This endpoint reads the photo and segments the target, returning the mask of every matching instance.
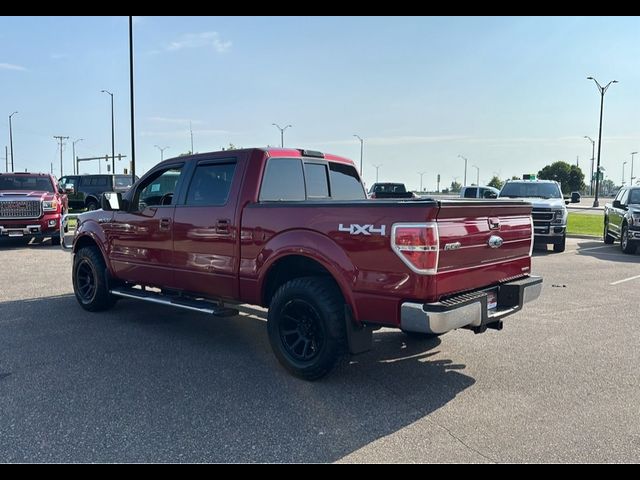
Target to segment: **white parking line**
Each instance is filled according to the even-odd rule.
[[[613,286],[629,281],[640,278],[640,275],[636,275],[636,276],[631,277],[614,282],[610,283],[611,286]]]

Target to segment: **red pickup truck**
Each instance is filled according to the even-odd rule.
[[[14,173],[0,173],[0,237],[6,236],[13,237],[51,237],[51,242],[57,245],[60,241],[60,234],[61,218],[68,208],[68,201],[67,196],[57,185],[56,179],[52,175],[44,173],[30,173],[16,172]]]
[[[125,194],[105,193],[101,210],[80,214],[73,245],[73,288],[80,305],[91,312],[110,308],[122,296],[223,316],[236,315],[239,303],[268,307],[267,333],[277,359],[293,374],[312,381],[326,375],[342,355],[370,349],[373,330],[391,326],[415,335],[432,336],[463,327],[478,333],[490,328],[501,329],[503,319],[539,296],[543,279],[530,275],[533,234],[530,204],[519,201],[447,200],[368,200],[356,169],[350,160],[314,151],[276,148],[257,148],[201,154],[165,160],[147,173]]]

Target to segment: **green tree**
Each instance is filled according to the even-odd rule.
[[[487,185],[493,187],[497,189],[501,189],[504,184],[504,183],[499,177],[494,175],[490,181]]]
[[[538,172],[538,179],[554,180],[560,183],[563,193],[567,194],[573,191],[580,191],[585,187],[584,182],[584,175],[579,167],[562,161],[558,161],[546,166]]]
[[[454,181],[451,183],[450,190],[453,193],[459,193],[461,189],[461,184],[455,181]]]
[[[514,175],[511,178],[511,180],[521,180],[521,177]]]

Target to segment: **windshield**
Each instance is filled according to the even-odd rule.
[[[24,176],[14,175],[4,176],[4,175],[0,177],[0,191],[37,191],[54,192],[52,182],[48,177],[40,176]]]
[[[406,189],[404,184],[375,184],[371,190],[375,193],[406,193]]]
[[[505,184],[500,193],[499,197],[520,198],[562,198],[560,190],[556,183],[544,183],[524,182],[518,183],[514,182],[510,182]]]
[[[120,188],[128,188],[132,186],[132,177],[130,176],[116,176],[115,179],[115,187]]]

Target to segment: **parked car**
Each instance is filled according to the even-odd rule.
[[[612,204],[606,204],[604,212],[604,243],[611,244],[618,239],[620,242],[621,249],[624,253],[631,254],[635,253],[640,243],[640,187],[622,187],[619,191]]]
[[[534,179],[532,180],[507,180],[500,192],[499,198],[518,198],[529,202],[533,205],[532,216],[535,233],[535,243],[548,245],[552,243],[554,252],[564,252],[566,247],[566,228],[568,215],[565,201],[559,183],[551,180],[544,180]]]
[[[500,191],[494,187],[486,186],[476,187],[478,186],[466,186],[461,188],[460,193],[460,198],[483,198],[488,199],[495,198],[499,195]]]
[[[103,193],[113,191],[125,193],[131,186],[133,182],[131,175],[119,174],[87,174],[83,175],[69,175],[62,177],[59,181],[60,186],[67,194],[69,198],[69,206],[73,209],[81,209],[94,210],[100,208],[101,197]]]
[[[0,236],[17,237],[50,237],[52,243],[56,244],[60,243],[60,235],[61,217],[68,209],[67,195],[57,185],[56,178],[47,173],[29,173],[18,172],[14,173],[0,173]]]
[[[429,337],[463,327],[479,333],[489,328],[501,330],[505,318],[539,296],[543,279],[531,275],[532,226],[530,221],[531,205],[520,201],[465,201],[459,200],[369,201],[352,160],[315,151],[277,148],[256,148],[193,155],[168,159],[146,173],[126,194],[109,192],[103,196],[103,211],[80,213],[73,243],[72,283],[77,300],[83,309],[94,312],[112,308],[117,298],[125,297],[222,316],[236,315],[238,303],[268,306],[267,332],[275,356],[288,371],[310,381],[326,375],[342,355],[367,351],[372,345],[372,331],[382,327],[398,328],[413,335]]]
[[[404,184],[400,183],[374,183],[369,190],[369,198],[374,199],[391,199],[414,198],[415,196],[412,192],[408,192]]]

